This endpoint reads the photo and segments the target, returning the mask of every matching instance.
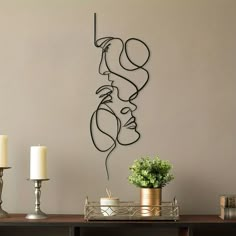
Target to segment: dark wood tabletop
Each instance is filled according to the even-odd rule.
[[[21,233],[28,232],[27,236],[32,234],[36,236],[45,234],[52,230],[59,230],[53,235],[58,235],[64,227],[65,235],[72,236],[94,235],[98,230],[103,235],[123,235],[124,231],[132,231],[137,228],[140,230],[141,228],[146,230],[153,229],[169,229],[178,230],[178,236],[199,236],[197,235],[206,236],[212,235],[217,236],[219,235],[236,236],[236,220],[222,220],[218,215],[181,215],[178,221],[168,220],[170,221],[162,220],[138,220],[140,221],[128,220],[123,221],[117,220],[102,220],[104,221],[96,220],[86,221],[83,215],[69,214],[49,214],[47,219],[35,220],[30,220],[25,218],[26,214],[9,214],[9,217],[5,218],[0,218],[0,235],[13,235],[15,228]],[[83,234],[84,230],[93,231],[89,234]]]
[[[33,223],[38,224],[68,224],[66,225],[72,224],[72,225],[76,224],[85,226],[89,224],[99,224],[103,223],[110,224],[134,224],[132,223],[139,224],[147,223],[152,224],[178,224],[182,225],[189,224],[205,224],[209,223],[214,224],[226,224],[230,223],[232,224],[236,224],[236,220],[222,220],[219,216],[215,215],[181,215],[179,220],[175,221],[165,221],[161,220],[159,221],[155,220],[149,221],[142,220],[138,221],[129,220],[123,221],[96,221],[86,221],[83,215],[69,214],[52,214],[48,215],[48,218],[39,220],[30,220],[25,218],[26,214],[9,214],[9,217],[5,218],[0,218],[0,226],[12,224],[18,224],[16,225]]]

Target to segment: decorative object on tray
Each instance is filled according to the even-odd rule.
[[[35,208],[34,212],[27,215],[26,218],[34,220],[43,219],[47,218],[47,214],[45,214],[42,210],[41,212],[40,206],[41,186],[43,181],[45,181],[49,180],[47,177],[47,157],[46,159],[47,148],[44,146],[39,146],[41,145],[37,146],[33,146],[31,147],[30,158],[30,180],[34,182],[35,192]]]
[[[119,205],[119,198],[115,197],[112,197],[111,191],[106,188],[106,190],[108,197],[104,197],[100,198],[101,211],[104,216],[112,216],[116,215],[117,208]]]
[[[88,198],[86,198],[84,209],[84,218],[89,221],[90,220],[175,220],[175,221],[179,219],[179,209],[176,198],[171,202],[162,202],[161,205],[146,206],[142,206],[138,203],[132,202],[126,202],[120,201],[118,206],[114,209],[112,205],[103,206],[98,202],[95,201],[89,202]],[[147,211],[150,211],[150,214],[143,215],[143,207],[147,207]],[[107,207],[106,214],[108,215],[104,215],[104,211],[100,209],[103,207]]]
[[[161,205],[162,199],[162,188],[172,180],[175,178],[170,172],[173,166],[168,161],[162,160],[158,157],[151,159],[148,157],[143,157],[140,159],[135,160],[132,166],[130,167],[131,173],[129,177],[129,182],[140,188],[140,204],[147,206],[156,206]],[[149,207],[143,207],[142,212],[143,216],[149,216],[161,214],[161,208],[155,208],[156,212],[150,211]]]
[[[8,217],[8,213],[2,209],[2,195],[3,185],[3,181],[2,176],[3,178],[3,172],[5,169],[9,169],[11,167],[8,167],[8,136],[6,135],[0,135],[0,218]]]
[[[227,195],[221,195],[220,198],[220,218],[224,219],[222,220],[231,219],[236,219],[236,194],[229,194]]]

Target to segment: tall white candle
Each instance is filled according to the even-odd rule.
[[[47,179],[47,160],[46,153],[47,155],[47,150],[46,146],[33,146],[31,147],[30,156],[30,179]]]
[[[0,135],[0,167],[7,167],[8,165],[8,136],[6,135]]]

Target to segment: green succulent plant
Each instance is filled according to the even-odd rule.
[[[143,157],[140,159],[135,160],[133,164],[129,169],[131,170],[131,174],[129,175],[128,179],[131,184],[133,184],[138,187],[145,188],[162,188],[172,180],[174,179],[174,177],[170,172],[172,168],[172,166],[169,161],[163,160],[162,161],[159,157],[155,157],[151,160],[150,157]]]

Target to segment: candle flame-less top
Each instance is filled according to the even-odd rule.
[[[0,167],[7,167],[8,165],[8,136],[6,135],[0,135]]]
[[[30,179],[47,179],[47,147],[45,146],[33,146],[31,147],[30,156]]]

